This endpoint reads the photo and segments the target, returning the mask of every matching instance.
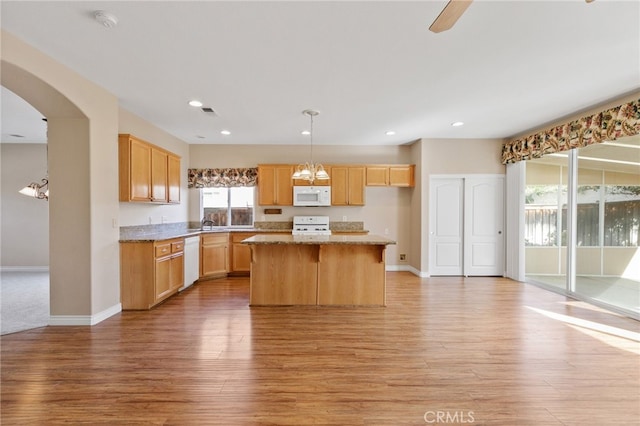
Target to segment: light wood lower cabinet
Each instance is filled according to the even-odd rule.
[[[121,301],[123,310],[136,310],[149,309],[165,300],[172,295],[176,293],[183,284],[184,258],[184,238],[178,238],[153,242],[125,242],[120,244],[121,277]]]
[[[246,276],[250,275],[251,267],[251,255],[250,248],[247,244],[242,244],[242,241],[256,235],[263,234],[258,232],[234,232],[230,234],[230,254],[229,252],[230,263],[229,274],[236,276]],[[269,232],[268,235],[279,234],[279,232]],[[283,232],[282,234],[290,234],[290,232]]]
[[[230,236],[231,241],[230,250],[230,257],[231,261],[230,274],[235,275],[250,275],[251,258],[250,247],[241,243],[245,239],[249,238],[257,234],[255,233],[243,233],[231,233]]]
[[[313,245],[273,244],[275,245],[254,245],[250,247],[254,251],[252,270],[250,281],[250,305],[317,305],[317,285],[319,246]]]
[[[294,240],[285,240],[265,244],[255,243],[251,244],[252,256],[252,266],[250,282],[250,305],[377,305],[384,306],[386,302],[385,245],[351,244],[296,244]]]
[[[216,233],[212,234],[201,234],[200,259],[200,278],[213,278],[226,275],[229,270],[229,233]]]

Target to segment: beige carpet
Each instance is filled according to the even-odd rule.
[[[3,335],[45,326],[49,323],[49,272],[12,272],[2,271],[0,275],[0,334]]]

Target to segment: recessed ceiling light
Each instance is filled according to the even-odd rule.
[[[300,132],[302,133],[300,134],[305,135],[310,135],[310,131],[306,130],[304,130]]]
[[[458,121],[451,123],[451,126],[456,127],[463,126],[464,124],[465,123],[461,121]]]
[[[191,100],[190,102],[189,100],[189,105],[195,107],[202,107],[203,105],[203,103],[197,100]]]
[[[231,133],[230,131],[226,130],[222,130],[220,133],[223,135],[230,135]]]
[[[395,134],[397,133],[394,131],[388,131],[384,133],[388,136],[396,135]]]

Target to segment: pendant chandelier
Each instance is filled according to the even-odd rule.
[[[48,182],[48,178],[43,178],[40,183],[33,182],[20,190],[19,191],[21,194],[39,199],[43,199],[48,201],[49,197]]]
[[[317,111],[308,109],[301,112],[310,117],[310,162],[298,165],[292,177],[294,179],[299,179],[307,181],[313,185],[314,180],[328,180],[330,177],[321,164],[313,162],[313,118],[320,113]]]
[[[48,144],[46,144],[46,150],[47,172],[45,176],[41,181],[41,183],[33,182],[21,189],[18,193],[31,197],[48,201],[49,197],[48,180]],[[48,120],[42,119],[46,122]]]

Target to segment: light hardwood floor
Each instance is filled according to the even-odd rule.
[[[248,278],[233,278],[201,282],[149,312],[123,312],[93,327],[47,327],[1,337],[1,424],[6,425],[92,424],[225,425],[419,425],[444,423],[506,425],[636,425],[640,416],[640,345],[636,340],[640,323],[532,286],[500,278],[418,278],[406,272],[389,272],[388,276],[387,307],[248,307]]]

